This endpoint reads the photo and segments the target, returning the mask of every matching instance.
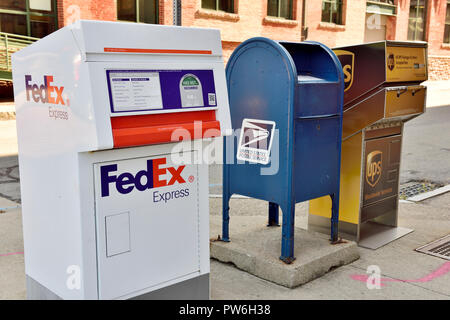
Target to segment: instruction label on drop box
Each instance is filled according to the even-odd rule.
[[[115,72],[110,75],[111,90],[112,98],[114,102],[115,111],[123,111],[155,109],[163,109],[159,72]]]
[[[213,109],[217,108],[216,92],[214,80],[214,74],[213,70],[106,70],[108,89],[111,111],[113,113],[133,112],[160,113],[170,110],[187,111],[187,109]]]

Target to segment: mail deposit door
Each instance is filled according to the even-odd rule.
[[[397,199],[399,184],[399,173],[401,153],[401,127],[393,127],[388,129],[366,130],[364,145],[363,188],[363,195],[360,221],[365,221],[397,211]],[[388,136],[379,136],[387,133],[395,134]],[[391,218],[391,224],[395,223],[394,218]]]
[[[199,244],[198,165],[192,164],[186,165],[174,164],[169,154],[105,162],[94,163],[95,185],[95,203],[97,227],[98,283],[99,299],[115,299],[194,273],[200,271]]]

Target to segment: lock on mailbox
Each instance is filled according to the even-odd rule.
[[[203,138],[218,136],[230,126],[228,103],[223,64],[220,31],[211,29],[172,27],[143,24],[88,21],[80,21],[55,32],[13,55],[13,73],[17,119],[27,287],[28,298],[103,299],[148,298],[153,299],[209,299],[209,235],[208,168],[201,160]],[[195,142],[178,140],[195,139]]]
[[[238,131],[232,136],[225,138],[224,149],[223,188],[223,241],[229,241],[229,200],[233,193],[269,201],[269,225],[278,225],[278,213],[280,205],[283,214],[281,260],[290,264],[294,259],[294,225],[295,203],[322,196],[329,195],[333,203],[331,218],[331,240],[336,241],[338,237],[339,177],[342,123],[342,111],[344,80],[342,69],[336,56],[330,49],[317,42],[292,43],[288,42],[276,42],[266,38],[252,38],[242,43],[232,54],[226,68],[232,128]]]
[[[360,246],[375,249],[412,231],[398,226],[399,174],[404,123],[422,114],[425,110],[426,87],[419,84],[427,79],[427,44],[423,42],[405,42],[384,41],[333,49],[342,64],[345,77],[342,155],[341,171],[340,228],[347,238],[356,240]],[[329,225],[328,218],[331,204],[328,199],[322,198],[310,201],[309,228],[325,233]]]

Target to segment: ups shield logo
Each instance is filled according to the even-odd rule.
[[[389,54],[387,61],[387,65],[390,71],[394,71],[393,70],[395,67],[395,59],[394,54]]]
[[[346,91],[350,89],[353,83],[354,73],[354,64],[355,56],[353,52],[342,50],[335,50],[334,52],[337,56],[342,66],[344,75],[344,91]]]
[[[371,187],[375,187],[378,182],[379,182],[381,176],[382,170],[382,152],[380,151],[372,151],[374,152],[369,153],[367,157],[366,170],[366,181]]]

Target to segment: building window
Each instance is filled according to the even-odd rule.
[[[425,34],[427,7],[427,0],[411,0],[410,5],[409,21],[408,32],[408,40],[421,41],[425,40]]]
[[[396,15],[396,6],[394,2],[394,0],[368,0],[367,3],[366,13],[371,13],[383,15]]]
[[[288,19],[293,19],[293,5],[292,0],[268,0],[267,9],[267,15],[270,16]]]
[[[444,42],[446,43],[450,43],[450,0],[447,1],[446,16],[445,21],[444,38]]]
[[[323,0],[322,3],[322,17],[321,21],[326,22],[337,24],[342,24],[342,0]]]
[[[369,0],[366,2],[374,2],[387,4],[394,5],[394,0]]]
[[[57,29],[57,19],[56,0],[0,0],[0,32],[3,32],[34,37],[41,38],[51,33]]]
[[[222,11],[230,13],[234,13],[234,0],[202,0],[202,8],[215,10]]]
[[[142,23],[157,24],[159,23],[159,11],[158,0],[117,0],[117,14],[118,20],[122,21],[126,21]]]

